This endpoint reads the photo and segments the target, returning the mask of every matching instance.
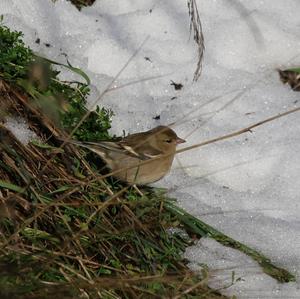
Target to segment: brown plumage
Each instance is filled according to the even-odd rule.
[[[166,126],[159,126],[148,131],[130,135],[117,142],[106,141],[100,142],[84,142],[72,141],[72,143],[85,147],[97,154],[106,162],[108,167],[112,172],[120,170],[120,172],[115,173],[114,176],[119,179],[128,183],[139,185],[148,184],[157,181],[167,174],[171,167],[176,150],[176,145],[186,141],[180,138],[179,138],[173,130]],[[146,160],[152,160],[145,164],[138,166],[139,163]]]

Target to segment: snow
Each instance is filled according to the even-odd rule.
[[[39,138],[35,133],[35,132],[30,129],[28,124],[26,120],[24,118],[20,117],[7,117],[4,122],[3,125],[12,132],[18,140],[22,143],[26,145],[27,144],[31,141],[34,140],[38,140]]]
[[[194,246],[188,248],[185,255],[191,262],[190,267],[195,271],[205,270],[204,265],[199,265],[199,261],[204,264],[209,264],[213,270],[208,272],[210,279],[211,286],[217,289],[223,288],[222,292],[230,297],[233,293],[239,298],[299,298],[299,291],[296,286],[292,284],[280,285],[281,286],[274,284],[274,280],[269,276],[260,272],[255,262],[249,257],[236,250],[229,248],[225,248],[214,240],[207,238],[203,238]],[[265,287],[267,283],[268,288]]]
[[[282,67],[299,66],[300,26],[299,12],[300,4],[298,0],[282,0],[265,1],[261,0],[197,1],[205,38],[205,54],[202,74],[198,82],[192,81],[197,59],[197,48],[189,34],[189,20],[186,1],[178,0],[161,1],[157,0],[97,0],[92,7],[85,8],[80,12],[67,1],[59,0],[54,3],[49,0],[1,0],[0,10],[4,17],[4,23],[10,27],[24,32],[25,40],[34,51],[58,61],[65,62],[65,52],[73,66],[83,68],[92,79],[93,89],[89,101],[89,107],[130,58],[129,64],[114,83],[115,88],[106,93],[99,104],[112,108],[115,113],[112,132],[121,135],[123,130],[130,133],[149,129],[160,124],[175,123],[174,129],[190,145],[243,128],[248,125],[299,105],[299,95],[280,83],[276,69]],[[294,114],[265,125],[241,136],[178,155],[171,173],[155,185],[168,187],[184,209],[223,232],[268,256],[276,265],[286,268],[297,276],[300,269],[300,205],[299,201],[300,181],[300,169],[299,114]],[[213,274],[210,283],[214,286],[225,286],[231,281],[232,271],[242,279],[223,291],[227,294],[237,294],[239,298],[300,298],[299,279],[296,283],[280,284],[263,273],[256,263],[240,252],[224,247],[210,239],[203,239],[186,251],[185,255],[191,262],[191,267],[196,269],[198,263],[205,263]],[[63,69],[61,76],[65,79],[74,79],[71,73]],[[183,84],[182,90],[175,90],[170,81]],[[131,57],[144,41],[143,45],[136,55]],[[154,119],[159,114],[161,119]]]

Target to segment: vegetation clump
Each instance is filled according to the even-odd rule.
[[[169,233],[168,228],[180,226],[176,218],[165,207],[166,197],[149,188],[137,190],[112,179],[104,180],[97,159],[86,160],[87,153],[71,145],[61,147],[62,139],[74,130],[86,113],[85,102],[89,92],[88,83],[58,81],[59,71],[53,68],[54,62],[37,56],[21,42],[21,32],[13,32],[4,26],[0,26],[0,107],[1,111],[0,136],[0,263],[1,270],[0,287],[0,298],[29,298],[134,298],[223,298],[219,294],[209,289],[206,284],[206,272],[201,277],[189,272],[181,253],[192,240],[177,233]],[[104,108],[97,107],[74,133],[74,137],[83,140],[113,139],[109,134],[112,112]],[[5,126],[5,120],[8,115],[25,119],[39,138],[27,145],[22,144]],[[68,64],[64,66],[79,74],[88,82],[86,74]]]

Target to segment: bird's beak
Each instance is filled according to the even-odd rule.
[[[178,137],[177,136],[176,143],[177,144],[185,143],[187,141],[183,139],[182,139]]]

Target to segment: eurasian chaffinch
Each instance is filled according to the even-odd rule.
[[[151,183],[160,179],[166,175],[170,169],[176,152],[176,145],[177,145],[186,141],[180,138],[179,138],[173,130],[166,126],[159,126],[148,131],[129,135],[116,142],[110,141],[90,142],[70,141],[73,143],[89,149],[101,157],[106,163],[109,169],[114,173],[113,176],[130,184],[142,185]],[[142,162],[146,160],[150,162]]]

